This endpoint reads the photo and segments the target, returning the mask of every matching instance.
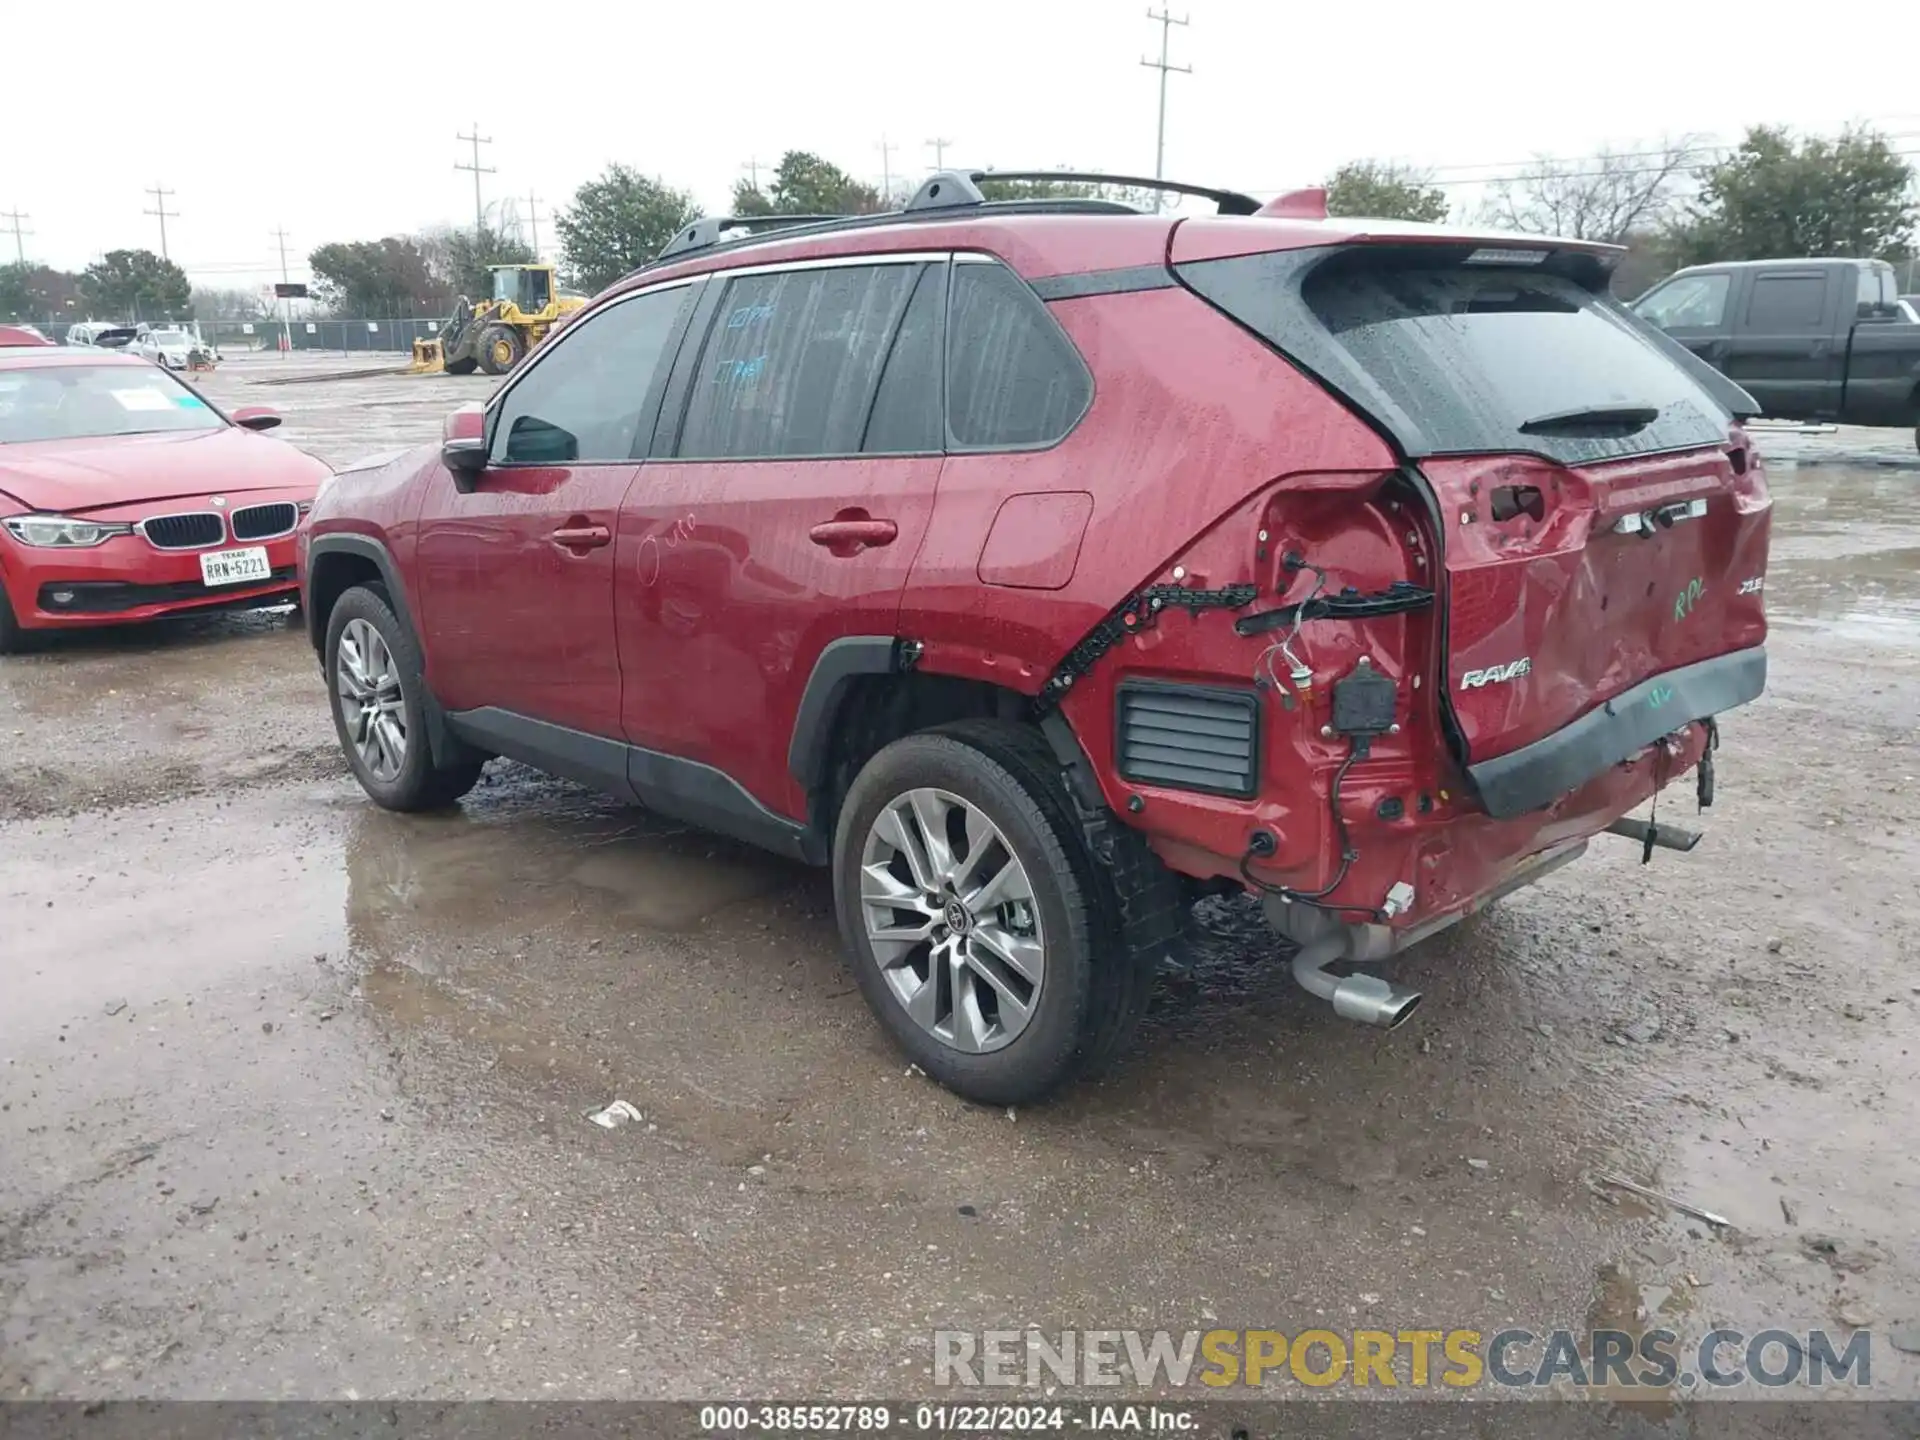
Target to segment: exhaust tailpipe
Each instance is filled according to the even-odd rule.
[[[1325,967],[1344,957],[1349,937],[1344,928],[1330,930],[1303,946],[1292,959],[1291,968],[1295,980],[1310,993],[1330,1002],[1338,1016],[1388,1030],[1395,1029],[1409,1018],[1422,1001],[1422,993],[1403,989],[1370,974],[1339,977],[1327,973]]]

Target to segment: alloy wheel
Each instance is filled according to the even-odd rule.
[[[890,990],[917,1025],[943,1043],[964,1053],[987,1053],[1016,1040],[1035,1015],[1045,977],[1045,939],[1029,875],[998,827],[977,806],[947,791],[919,787],[896,796],[873,821],[863,850],[860,888],[862,918],[873,955]]]
[[[365,619],[350,619],[341,632],[336,659],[336,683],[345,729],[363,765],[376,780],[388,782],[397,778],[405,762],[408,739],[404,698],[398,669],[390,648],[374,626]]]

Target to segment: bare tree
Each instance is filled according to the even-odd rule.
[[[1592,156],[1566,162],[1540,157],[1518,176],[1494,183],[1484,203],[1485,219],[1503,228],[1622,244],[1629,235],[1657,228],[1673,214],[1692,174],[1707,159],[1697,137],[1682,136],[1643,150],[1624,152],[1604,150]]]

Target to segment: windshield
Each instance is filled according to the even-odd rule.
[[[1641,333],[1617,306],[1567,274],[1470,263],[1467,257],[1366,247],[1336,253],[1278,252],[1182,265],[1180,275],[1193,287],[1334,387],[1394,436],[1408,455],[1527,451],[1569,464],[1718,443],[1726,437],[1729,415],[1696,378]]]
[[[153,331],[151,337],[156,344],[164,346],[177,346],[191,343],[191,338],[187,333],[176,330]]]
[[[145,365],[60,366],[0,371],[0,444],[217,429],[225,422],[194,391]]]

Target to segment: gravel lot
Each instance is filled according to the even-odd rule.
[[[1647,868],[1618,840],[1402,961],[1395,976],[1428,992],[1421,1014],[1391,1036],[1344,1024],[1293,986],[1258,923],[1232,906],[1196,917],[1192,971],[1166,979],[1139,1047],[1115,1075],[1037,1111],[980,1110],[903,1071],[840,964],[822,877],[501,764],[458,814],[413,820],[374,811],[343,771],[305,637],[275,613],[97,633],[0,664],[0,1397],[558,1397],[907,1396],[926,1392],[935,1327],[1534,1328],[1594,1324],[1872,1329],[1875,1394],[1920,1395],[1920,1361],[1880,1337],[1920,1320],[1920,947],[1914,926],[1920,792],[1920,466],[1906,434],[1767,435],[1776,505],[1771,691],[1727,722],[1708,841]],[[445,410],[490,388],[483,378],[381,376],[262,386],[324,364],[264,357],[229,363],[204,384],[221,401],[279,404],[291,439],[333,461],[434,437]],[[1725,1231],[1603,1186],[1613,1171],[1731,1219]],[[619,1096],[645,1120],[603,1131],[582,1113]],[[1690,817],[1690,786],[1662,817]]]

